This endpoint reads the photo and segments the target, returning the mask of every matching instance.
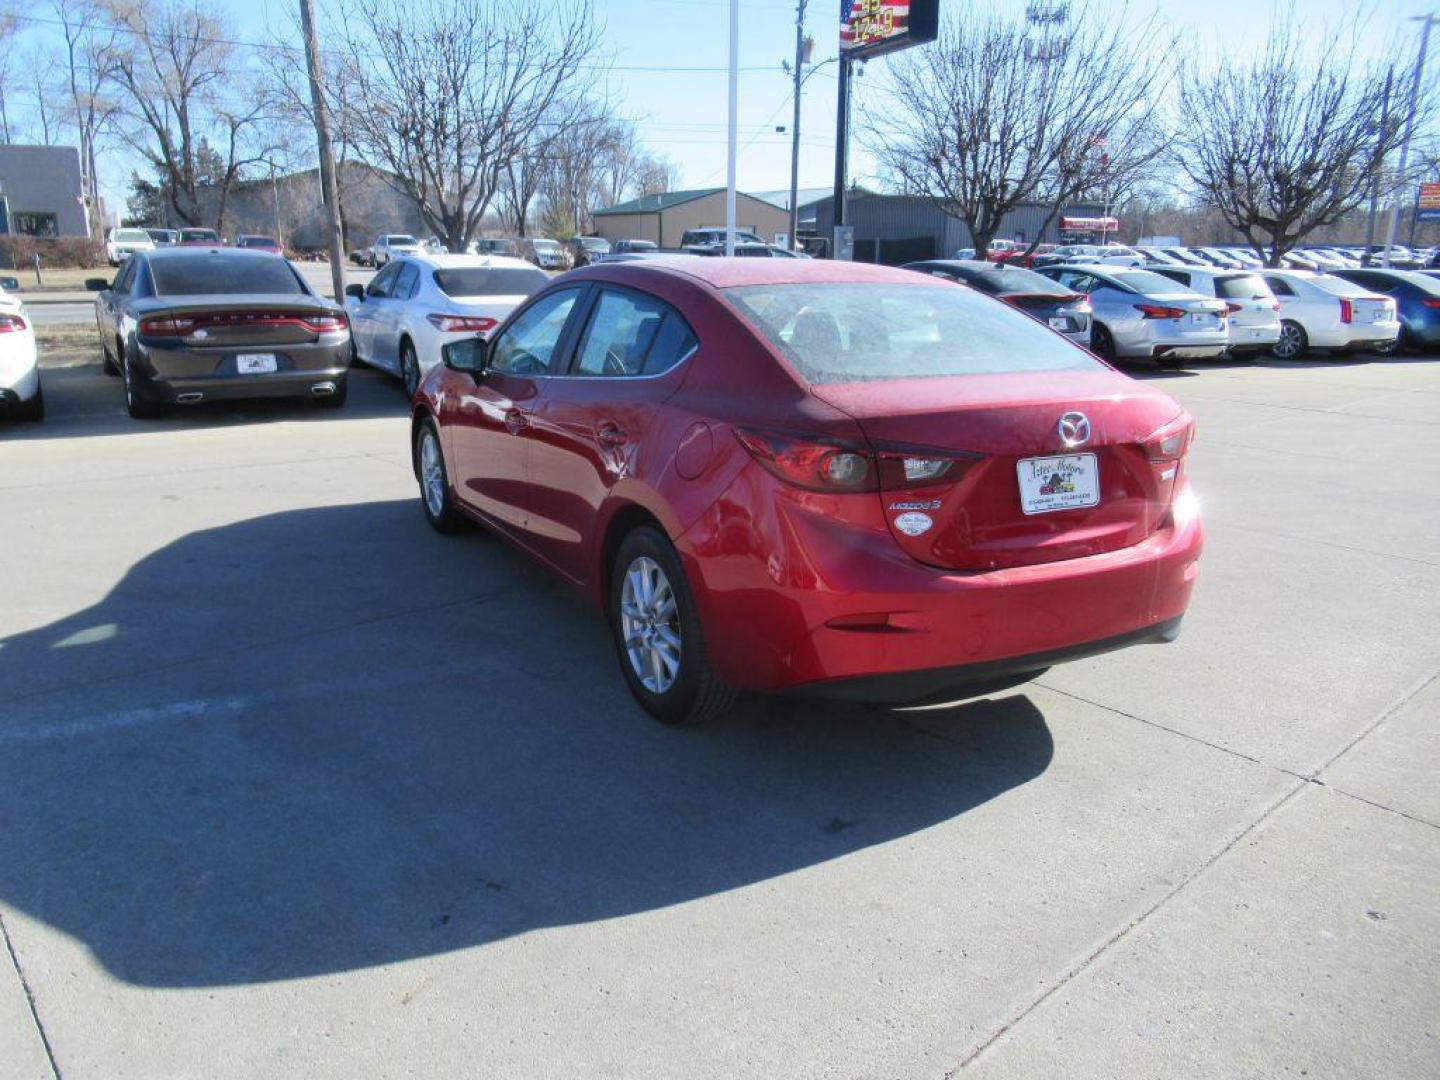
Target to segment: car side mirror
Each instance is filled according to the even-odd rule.
[[[481,336],[447,343],[442,348],[442,361],[449,370],[468,373],[477,380],[483,377],[488,369],[488,342]]]
[[[85,281],[85,287],[87,291],[100,292],[109,291],[111,288],[111,282],[104,278],[87,278]]]
[[[365,297],[365,287],[360,284],[350,284],[345,287],[344,294],[347,297],[351,297],[363,301]]]

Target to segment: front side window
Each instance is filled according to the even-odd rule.
[[[371,281],[365,290],[368,298],[385,298],[390,296],[392,286],[400,268],[399,263],[391,263],[381,270]]]
[[[729,288],[724,293],[807,383],[818,384],[999,373],[1103,369],[1103,365],[1088,352],[1062,339],[1031,318],[980,294],[943,285],[896,285],[871,283],[817,284],[792,283]]]
[[[583,337],[576,362],[576,373],[593,376],[630,376],[659,374],[678,363],[694,346],[695,340],[684,320],[663,302],[639,294],[604,290],[596,304]]]
[[[579,288],[558,290],[541,298],[523,312],[496,340],[491,355],[490,370],[506,374],[534,376],[548,373],[554,353],[579,294]]]

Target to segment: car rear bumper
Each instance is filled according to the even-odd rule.
[[[1203,542],[1203,529],[1193,495],[1185,487],[1162,527],[1138,545],[1103,554],[990,572],[943,571],[906,557],[888,536],[837,522],[795,503],[776,504],[773,514],[754,515],[747,526],[731,520],[720,502],[677,540],[705,627],[707,647],[721,677],[740,688],[767,691],[802,688],[822,695],[833,682],[841,693],[897,692],[901,701],[959,681],[1027,670],[1141,641],[1165,639],[1187,607]],[[741,545],[735,529],[752,533],[752,539]],[[718,550],[751,554],[715,556]]]
[[[134,391],[148,400],[164,403],[195,404],[203,401],[295,396],[322,397],[335,393],[343,384],[349,368],[349,335],[336,335],[339,341],[314,344],[257,346],[247,349],[191,349],[185,348],[141,349]],[[235,357],[241,353],[270,353],[277,357],[277,371],[258,374],[238,374]]]
[[[1252,326],[1235,325],[1232,321],[1229,333],[1229,343],[1231,348],[1267,348],[1278,343],[1280,335],[1280,325],[1277,320],[1275,323]]]

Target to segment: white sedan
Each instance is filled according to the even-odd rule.
[[[378,272],[367,286],[351,285],[346,290],[346,309],[350,319],[355,360],[400,375],[408,394],[413,394],[426,373],[441,362],[441,347],[448,342],[488,333],[527,297],[547,284],[551,277],[524,260],[505,256],[447,255],[397,257]]]
[[[0,290],[0,417],[6,414],[17,419],[36,421],[43,419],[44,406],[38,366],[38,355],[33,329],[20,300]]]
[[[1397,339],[1400,331],[1396,302],[1350,281],[1331,275],[1291,269],[1267,269],[1260,274],[1280,304],[1281,327],[1279,340],[1270,350],[1277,358],[1288,360],[1299,359],[1312,349],[1330,349],[1340,351],[1369,350],[1385,347]]]

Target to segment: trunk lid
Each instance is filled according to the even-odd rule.
[[[1156,529],[1168,510],[1179,463],[1153,464],[1142,442],[1183,412],[1170,397],[1111,371],[900,379],[813,387],[814,394],[852,416],[879,453],[901,450],[918,458],[952,456],[957,462],[937,483],[880,492],[883,513],[897,543],[916,560],[937,567],[973,571],[1016,567],[1096,554],[1137,544]],[[1020,469],[1029,470],[1032,507],[1039,468],[1066,472],[1088,456],[1097,500],[1093,505],[1028,513],[1022,503]],[[1067,447],[1058,429],[1062,415],[1084,413],[1090,437]],[[1088,491],[1086,475],[1076,482]]]

